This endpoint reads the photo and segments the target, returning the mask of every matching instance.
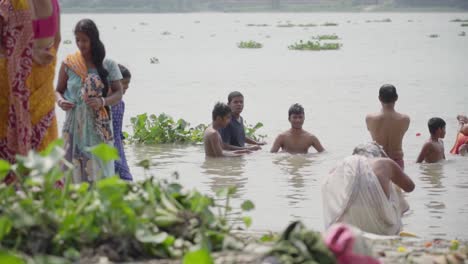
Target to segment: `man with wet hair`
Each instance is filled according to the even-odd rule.
[[[230,150],[243,150],[241,149],[257,150],[261,149],[260,145],[264,145],[265,143],[256,141],[250,138],[245,135],[244,121],[241,115],[244,107],[244,97],[241,92],[236,91],[232,91],[228,96],[228,105],[231,109],[232,116],[229,124],[224,128],[219,129],[219,133],[220,133],[224,144],[224,148]],[[253,146],[246,146],[246,143],[251,145]]]
[[[278,135],[272,147],[270,152],[275,153],[282,149],[282,151],[287,152],[293,154],[303,154],[308,153],[308,150],[311,146],[315,148],[317,152],[323,152],[324,149],[317,137],[310,133],[306,131],[302,128],[305,118],[304,108],[299,104],[295,103],[289,108],[288,115],[289,122],[291,123],[291,128],[288,130]]]
[[[436,117],[432,117],[428,122],[428,126],[430,134],[430,138],[423,146],[417,159],[416,163],[421,163],[424,161],[427,163],[435,163],[445,159],[444,145],[442,140],[445,136],[446,132],[446,123],[443,119]]]
[[[409,127],[410,119],[407,115],[399,113],[395,111],[395,104],[398,99],[398,95],[395,87],[390,84],[384,84],[379,91],[379,100],[382,106],[380,113],[368,114],[366,117],[367,128],[371,135],[372,139],[382,146],[389,157],[399,164],[403,170],[404,166],[402,144],[403,138]]]
[[[207,128],[204,133],[204,144],[205,152],[206,156],[211,157],[237,156],[244,154],[251,152],[247,150],[227,151],[224,151],[221,136],[218,132],[218,129],[226,127],[229,123],[231,118],[231,108],[227,105],[223,103],[216,103],[212,112],[212,122]]]

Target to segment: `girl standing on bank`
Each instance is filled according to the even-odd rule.
[[[114,175],[114,162],[104,163],[91,154],[89,148],[102,143],[113,145],[112,125],[110,117],[110,106],[119,102],[122,97],[121,74],[117,64],[109,59],[105,59],[106,54],[104,46],[100,39],[97,27],[91,19],[83,19],[77,23],[74,31],[76,43],[79,51],[74,54],[68,55],[61,65],[56,89],[57,105],[66,112],[66,118],[63,128],[63,136],[65,143],[66,159],[74,165],[73,182],[93,182],[100,178]]]

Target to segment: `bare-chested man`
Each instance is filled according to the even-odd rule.
[[[372,139],[382,146],[389,157],[399,164],[401,168],[404,168],[402,141],[405,134],[408,129],[410,122],[409,116],[396,112],[394,108],[398,97],[396,89],[393,85],[387,84],[381,87],[379,91],[379,99],[382,105],[380,113],[366,115],[366,121],[367,127],[372,137]]]
[[[294,154],[302,153],[303,154],[308,153],[308,149],[312,146],[319,152],[323,152],[324,149],[317,137],[310,133],[306,131],[302,128],[305,118],[304,108],[298,104],[293,104],[289,109],[288,116],[289,114],[289,121],[291,124],[291,128],[288,130],[278,135],[272,147],[270,152],[275,153],[282,149],[282,151]]]
[[[223,103],[217,103],[214,107],[212,113],[212,117],[213,123],[205,130],[204,137],[204,142],[205,152],[206,156],[212,157],[235,156],[239,156],[243,154],[250,153],[249,150],[225,151],[223,148],[223,142],[221,136],[218,131],[221,128],[225,128],[229,123],[231,119],[231,110],[229,106]]]

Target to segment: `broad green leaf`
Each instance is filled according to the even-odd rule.
[[[67,259],[54,256],[44,255],[40,255],[38,256],[34,256],[33,258],[34,262],[31,263],[38,264],[68,264],[70,263]]]
[[[212,258],[209,252],[205,249],[200,249],[198,250],[189,252],[184,256],[183,260],[183,264],[212,264],[214,263]]]
[[[117,149],[107,144],[102,143],[98,145],[90,148],[91,153],[93,154],[104,162],[106,163],[112,161],[120,159],[118,153]]]
[[[0,251],[0,263],[17,264],[25,264],[25,261],[21,258],[7,251],[1,250]]]
[[[247,228],[249,228],[251,226],[252,222],[252,221],[251,217],[245,216],[244,218],[243,216],[243,221]]]
[[[2,241],[5,235],[9,234],[12,226],[12,221],[8,218],[4,216],[0,217],[0,241]]]
[[[0,159],[0,182],[3,181],[3,180],[9,172],[11,167],[11,166],[7,161],[3,160]]]
[[[64,145],[64,140],[62,139],[57,139],[49,144],[45,150],[44,150],[40,153],[42,156],[46,156],[50,154],[56,147],[58,147],[62,148]]]
[[[76,261],[79,260],[79,259],[81,255],[79,251],[74,248],[69,248],[64,252],[63,256],[68,259]]]
[[[250,200],[247,200],[243,202],[241,206],[241,207],[243,211],[252,211],[250,210],[254,209],[255,206],[254,205]]]
[[[228,188],[222,188],[217,190],[216,191],[216,196],[220,198],[224,198],[228,196]]]

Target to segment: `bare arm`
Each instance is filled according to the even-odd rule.
[[[283,144],[283,138],[281,134],[279,135],[278,135],[274,142],[272,147],[270,151],[272,153],[277,153],[282,146]]]
[[[123,91],[123,90],[120,79],[115,81],[112,81],[110,85],[110,88],[112,92],[105,98],[106,104],[107,105],[113,105],[117,103],[122,99]]]
[[[59,72],[56,88],[56,100],[58,104],[58,106],[64,110],[65,111],[67,111],[74,107],[74,104],[64,99],[63,95],[65,92],[67,88],[68,75],[65,70],[66,67],[64,63],[62,63]]]
[[[420,153],[416,161],[416,163],[422,163],[427,155],[429,150],[429,144],[427,143],[425,143],[422,148]]]
[[[321,144],[318,138],[312,135],[311,138],[311,145],[315,148],[318,153],[319,151],[319,153],[324,151],[325,150]]]
[[[208,135],[208,141],[211,147],[213,156],[216,157],[220,157],[224,156],[223,154],[223,150],[220,142],[217,133],[210,133],[212,134]]]
[[[240,147],[228,144],[223,142],[222,145],[222,149],[225,150],[234,151],[239,150],[243,150],[247,149],[244,147]]]
[[[414,190],[415,186],[414,182],[409,178],[409,177],[401,168],[397,163],[390,159],[388,159],[390,165],[392,170],[391,179],[392,182],[401,188],[406,192],[411,192]]]

